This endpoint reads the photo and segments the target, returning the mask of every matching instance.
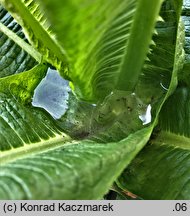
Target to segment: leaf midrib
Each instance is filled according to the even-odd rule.
[[[23,2],[19,0],[20,1],[16,1],[10,0],[8,3],[4,0],[0,0],[0,2],[11,14],[23,28],[23,31],[24,29],[27,36],[28,34],[24,27],[27,26],[28,29],[29,27],[35,36],[39,41],[42,40],[45,46],[46,44],[47,48],[59,58],[59,60],[65,63],[67,60],[65,51],[62,49],[61,48],[55,39],[51,37],[48,33],[38,21],[31,13]],[[35,42],[29,39],[31,38],[28,38],[32,44],[33,43]],[[22,20],[21,18],[22,16]],[[20,19],[20,23],[19,21]]]
[[[125,54],[120,67],[120,73],[117,82],[116,88],[120,90],[126,90],[133,91],[138,81],[144,61],[145,61],[152,39],[152,37],[157,19],[159,19],[159,13],[161,5],[163,0],[152,1],[146,0],[139,0],[137,4],[137,8],[134,15],[134,21],[132,24],[130,32],[125,51]]]
[[[27,43],[13,32],[14,31],[9,30],[6,26],[1,23],[0,24],[0,31],[2,32],[8,37],[12,40],[24,50],[33,57],[36,61],[40,63],[42,59],[42,58],[41,54],[37,51],[30,45]]]
[[[0,151],[0,165],[2,165],[8,163],[17,159],[21,159],[33,154],[36,153],[36,154],[48,151],[57,149],[58,148],[66,143],[69,145],[76,143],[76,141],[72,140],[69,136],[63,133],[61,135],[57,135],[54,137],[47,140],[41,140],[41,142],[28,144],[25,143],[24,146],[4,151]]]
[[[177,134],[167,131],[162,131],[157,137],[156,142],[153,141],[153,144],[159,145],[163,145],[172,146],[176,148],[182,148],[180,149],[190,150],[190,139],[189,137],[185,137],[184,135]]]

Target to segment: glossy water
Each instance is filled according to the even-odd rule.
[[[152,119],[151,112],[151,104],[144,104],[138,96],[134,93],[129,92],[125,91],[120,91],[116,90],[109,94],[101,104],[97,104],[94,108],[91,120],[89,121],[90,125],[88,132],[89,132],[91,138],[97,141],[117,141],[142,128],[146,125],[150,123]]]
[[[149,104],[147,105],[142,102],[135,93],[128,92],[124,91],[120,91],[116,90],[106,97],[103,103],[97,106],[96,117],[98,122],[107,122],[111,121],[115,119],[121,119],[127,122],[128,119],[133,119],[134,121],[138,121],[137,119],[141,120],[143,125],[151,122],[151,105]]]
[[[152,117],[151,114],[151,105],[149,104],[144,112],[141,112],[140,116],[139,114],[139,118],[142,122],[144,126],[145,125],[151,122]]]
[[[46,76],[40,83],[35,90],[32,102],[32,105],[36,107],[40,107],[44,109],[51,114],[53,118],[58,119],[65,113],[68,108],[68,102],[70,89],[68,81],[64,80],[59,74],[56,70],[53,70],[49,68]]]

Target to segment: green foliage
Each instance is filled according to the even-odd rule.
[[[161,3],[161,0],[155,2],[147,1],[126,0],[126,1],[118,0],[104,1],[100,0],[94,1],[79,0],[65,1],[63,3],[58,0],[53,2],[49,1],[42,1],[52,24],[52,27],[55,31],[60,42],[68,53],[70,61],[70,71],[69,75],[73,81],[75,86],[75,91],[79,97],[86,100],[95,101],[102,99],[114,89],[125,90],[133,90],[136,84],[151,41],[151,38],[158,15]],[[139,29],[139,26],[142,26],[143,30]],[[140,51],[135,52],[136,48]],[[145,2],[148,6],[146,8]],[[144,12],[142,14],[142,7]],[[59,20],[65,20],[62,22]]]
[[[0,199],[96,199],[109,198],[109,189],[113,192],[116,199],[189,199],[190,186],[188,181],[190,172],[188,171],[190,142],[189,123],[189,57],[188,16],[188,0],[184,5],[182,13],[184,24],[181,20],[182,0],[158,0],[154,1],[146,0],[63,0],[45,0],[41,1],[27,0],[0,0],[0,29],[1,33],[0,50],[0,161]],[[59,119],[55,119],[42,108],[33,107],[31,102],[36,88],[46,74],[48,67],[55,67],[63,77],[69,79],[72,88],[68,102],[68,111]],[[64,88],[58,88],[61,95]]]
[[[41,61],[45,60],[59,69],[61,73],[65,76],[67,76],[66,60],[64,51],[63,51],[54,38],[50,33],[48,30],[48,24],[45,17],[44,17],[39,8],[39,6],[36,2],[36,1],[31,0],[27,0],[7,1],[1,0],[3,1],[0,1],[2,5],[4,5],[7,9],[17,21],[23,28],[25,32],[28,37],[28,39],[37,50],[41,53],[43,57],[42,57]]]
[[[36,153],[34,151],[35,145],[32,145],[32,147],[26,146],[18,152],[9,153],[4,156],[2,152],[0,175],[1,176],[0,183],[2,186],[0,190],[0,196],[4,199],[101,199],[103,194],[105,194],[111,186],[113,182],[119,175],[124,168],[145,144],[149,138],[151,130],[151,128],[146,128],[117,143],[98,144],[91,141],[85,141],[69,143],[64,144],[64,139],[50,139],[49,142],[43,142],[36,144],[41,147]],[[19,158],[19,160],[15,160],[11,157]],[[25,153],[27,151],[27,156]]]
[[[127,168],[119,179],[118,184],[124,189],[126,188],[131,191],[146,199],[176,199],[181,200],[190,198],[189,187],[189,172],[190,136],[189,129],[190,125],[189,118],[190,120],[189,111],[190,107],[189,98],[190,100],[189,89],[186,87],[179,87],[171,97],[165,103],[160,114],[160,122],[159,127],[149,143],[134,160],[131,165]]]
[[[6,77],[0,79],[0,92],[6,94],[7,98],[8,97],[14,96],[15,97],[23,103],[27,103],[31,102],[31,99],[34,93],[34,91],[37,86],[41,80],[45,75],[47,70],[47,67],[48,66],[39,64],[30,70],[16,75],[13,75]]]
[[[14,35],[17,37],[19,36],[22,40],[23,42],[26,40],[21,28],[14,20],[6,10],[1,6],[0,7],[0,16],[1,24],[0,22],[1,27],[0,38],[1,38],[0,43],[0,48],[1,46],[0,53],[0,57],[1,55],[0,62],[0,77],[4,77],[13,74],[21,72],[25,70],[31,69],[35,64],[35,62],[33,58],[19,46],[10,38],[4,34],[2,30],[2,26],[7,26],[11,31],[15,33]]]

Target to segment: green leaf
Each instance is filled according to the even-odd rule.
[[[34,73],[38,74],[46,66],[40,65],[38,67],[18,75],[11,76],[0,80],[2,84],[1,92],[6,92],[0,94],[0,152],[0,198],[3,199],[100,199],[109,189],[112,184],[121,173],[124,168],[147,142],[150,136],[153,126],[149,127],[136,132],[120,142],[103,144],[85,140],[80,142],[73,140],[63,132],[63,130],[53,118],[41,109],[31,107],[28,103],[23,106],[23,102],[14,97],[23,92],[23,88],[28,81],[36,83],[31,77]],[[15,88],[15,95],[6,93],[7,85],[20,79],[21,85]],[[28,90],[32,94],[33,89],[31,86]]]
[[[17,44],[24,50],[29,54],[35,59],[37,60],[35,61],[41,62],[41,58],[42,58],[40,54],[38,52],[37,53],[35,49],[27,43],[14,33],[1,23],[0,24],[0,28],[3,33],[8,36],[8,38],[12,40]]]
[[[125,167],[145,145],[149,138],[153,128],[152,126],[140,130],[121,141],[104,144],[86,140],[81,141],[74,141],[69,137],[52,117],[42,110],[37,108],[31,107],[30,102],[34,89],[46,72],[46,65],[39,65],[28,71],[19,74],[0,79],[1,88],[0,91],[0,151],[0,199],[100,199],[106,193]]]
[[[156,139],[152,141],[151,145],[147,146],[143,150],[132,163],[124,172],[119,179],[119,184],[121,188],[126,189],[126,188],[144,199],[154,199],[165,200],[172,199],[181,200],[185,199],[186,200],[190,199],[190,195],[189,190],[190,190],[189,177],[190,173],[189,169],[190,157],[190,139],[183,136],[177,135],[171,133],[167,133],[160,134]]]
[[[158,22],[156,26],[156,30],[157,34],[153,36],[153,41],[156,43],[150,47],[151,51],[148,55],[148,60],[146,60],[143,69],[136,87],[135,92],[138,96],[140,98],[144,101],[145,104],[154,104],[162,98],[168,91],[172,76],[173,71],[173,77],[180,73],[183,66],[184,57],[183,52],[183,43],[184,39],[183,26],[180,22],[180,28],[178,32],[178,25],[179,21],[177,11],[174,10],[174,7],[170,0],[169,1],[165,1],[161,8],[160,15],[163,18],[164,22]],[[174,69],[174,65],[175,57],[175,51],[179,49],[179,54],[176,53],[176,61],[179,61],[179,67]],[[176,47],[176,42],[179,46],[181,47]],[[179,38],[177,42],[177,37]],[[175,80],[175,85],[177,84]],[[177,35],[179,31],[178,36]]]
[[[175,92],[175,94],[170,97],[168,101],[167,100],[164,106],[163,106],[161,114],[159,118],[160,125],[163,130],[170,131],[173,133],[179,134],[183,136],[190,137],[189,125],[190,125],[189,113],[190,103],[190,97],[189,88],[185,87],[179,87]]]
[[[13,33],[18,39],[18,37],[23,39],[23,43],[25,39],[26,40],[21,28],[10,15],[0,4],[0,22],[1,20],[0,27],[0,39],[1,37],[0,44],[0,77],[4,77],[15,73],[19,73],[30,69],[36,64],[35,60],[14,41],[2,32],[2,25],[6,25],[10,32],[11,31],[15,33]]]
[[[190,80],[189,74],[190,66],[190,33],[189,23],[190,9],[190,2],[186,0],[185,0],[183,4],[182,13],[182,19],[184,23],[185,29],[185,42],[184,46],[185,54],[185,60],[184,65],[183,72],[179,74],[179,79],[180,83],[186,84],[186,85],[190,86],[189,80]]]
[[[64,144],[65,140],[56,134],[56,138],[49,137],[47,141],[41,140],[34,144],[29,145],[25,143],[22,147],[1,152],[0,165],[0,198],[3,199],[100,199],[109,189],[115,179],[119,176],[123,169],[133,158],[137,153],[146,143],[151,133],[152,128],[149,127],[132,134],[127,138],[117,143],[100,144],[90,141],[85,141],[69,143]],[[43,133],[40,129],[34,131],[41,131]],[[57,147],[61,145],[63,147]]]
[[[137,4],[137,8],[134,16],[134,20],[132,24],[128,41],[126,45],[125,54],[121,67],[121,70],[117,84],[117,89],[128,90],[134,90],[138,80],[140,73],[149,50],[149,46],[151,42],[153,31],[157,20],[161,5],[163,1],[161,0],[154,1],[144,0],[139,0]],[[137,51],[138,48],[138,53]]]
[[[163,85],[169,88],[172,73],[175,54],[175,45],[177,34],[177,26],[178,22],[176,13],[168,0],[162,7],[160,15],[164,18],[164,22],[158,22],[156,28],[158,35],[154,36],[155,45],[151,47],[152,51],[148,56],[150,60],[145,62],[142,75],[140,76],[138,84],[135,91],[136,96],[132,96],[130,92],[124,91],[114,91],[113,94],[108,95],[103,102],[94,106],[88,103],[79,101],[74,97],[70,97],[69,104],[69,109],[60,121],[60,123],[66,130],[68,134],[76,139],[80,139],[87,138],[92,139],[98,142],[109,142],[113,141],[115,142],[122,139],[130,134],[143,127],[142,123],[138,116],[144,112],[149,104],[151,104],[153,112],[152,113],[152,123],[154,120],[155,116],[158,116],[159,110],[163,103],[170,93],[170,90],[166,91],[162,86]],[[180,59],[180,67],[175,69],[173,78],[175,78],[178,71],[181,67],[182,57],[178,58],[178,55],[176,59]],[[179,39],[180,43],[183,39],[183,34]],[[183,51],[180,46],[178,50]],[[137,107],[142,104],[141,108]],[[101,118],[104,114],[105,118]]]
[[[158,22],[156,26],[157,35],[154,35],[153,40],[155,41],[155,45],[151,46],[152,51],[148,54],[149,61],[145,62],[144,66],[134,93],[123,91],[113,91],[112,94],[108,95],[103,102],[95,105],[84,102],[78,101],[74,97],[70,97],[69,104],[69,109],[60,121],[69,134],[76,139],[87,137],[99,142],[106,142],[117,141],[124,138],[130,134],[143,127],[143,123],[139,118],[139,116],[146,112],[148,105],[152,107],[151,113],[152,119],[152,123],[158,117],[161,106],[177,85],[176,78],[177,74],[182,68],[184,56],[183,53],[183,42],[184,38],[183,29],[181,23],[178,32],[178,40],[177,37],[177,30],[179,21],[177,14],[174,10],[174,8],[170,1],[166,1],[162,6],[160,13],[164,20],[164,22]],[[176,61],[175,68],[172,67]],[[178,44],[176,49],[176,43]],[[170,82],[172,83],[170,88]]]
[[[87,138],[95,141],[104,143],[109,142],[116,142],[126,137],[130,134],[145,127],[139,117],[141,115],[145,113],[147,109],[147,107],[136,95],[129,92],[123,91],[117,91],[110,95],[104,100],[103,104],[96,105],[90,104],[86,102],[78,100],[71,93],[69,100],[68,109],[66,113],[59,121],[61,126],[65,128],[68,134],[76,139],[82,139]]]
[[[126,189],[145,199],[188,199],[189,195],[187,193],[189,190],[187,181],[188,177],[188,160],[189,138],[183,136],[187,135],[189,127],[189,104],[188,106],[189,97],[187,93],[189,90],[183,88],[179,89],[171,96],[170,96],[175,89],[177,82],[177,76],[182,69],[184,57],[183,48],[183,39],[184,37],[183,26],[181,22],[179,22],[176,46],[173,72],[171,81],[165,99],[170,98],[156,110],[160,112],[159,121],[159,127],[162,132],[155,131],[148,146],[143,149],[138,156],[134,159],[132,163],[121,176],[118,181],[118,185],[124,190]],[[179,169],[183,170],[181,174],[183,173],[183,177],[179,178]],[[183,155],[187,156],[183,161]],[[162,108],[161,113],[159,110]]]
[[[144,75],[149,78],[149,84],[153,80],[150,90],[155,97],[157,88],[160,96],[152,101],[145,95],[139,98],[140,89],[136,88],[134,95],[143,104],[151,103],[153,107],[153,120],[151,125],[140,130],[133,125],[138,117],[138,100],[134,104],[135,112],[131,117],[125,114],[126,108],[132,96],[129,92],[114,91],[113,94],[108,95],[102,104],[97,105],[96,111],[104,115],[103,119],[98,119],[99,123],[103,125],[103,132],[111,131],[117,135],[111,142],[101,143],[90,140],[75,141],[62,131],[68,131],[60,121],[56,121],[49,115],[41,109],[31,107],[30,102],[33,90],[43,75],[45,69],[43,65],[25,73],[21,76],[13,76],[2,80],[2,87],[0,97],[0,177],[0,199],[101,199],[109,189],[127,165],[135,158],[137,154],[146,144],[157,121],[160,110],[165,101],[174,90],[177,84],[177,74],[181,69],[183,61],[183,46],[182,41],[183,37],[181,25],[178,29],[179,19],[174,16],[174,29],[177,33],[177,41],[175,31],[172,38],[175,45],[171,47],[171,53],[164,54],[163,58],[170,57],[161,68],[167,75],[168,91],[163,93],[162,87],[158,88],[153,87],[155,82],[160,84],[159,66],[165,61],[156,61],[157,51],[165,46],[160,44],[162,34],[158,35],[156,47],[150,55],[150,64],[145,63],[143,70],[148,72]],[[78,87],[82,89],[82,96],[90,100],[98,98],[100,93],[102,98],[113,89],[113,82],[117,83],[117,79],[113,79],[113,76],[105,79],[104,75],[109,77],[109,60],[117,66],[114,72],[118,78],[118,68],[124,55],[127,39],[130,35],[131,25],[135,23],[138,19],[135,14],[143,1],[119,1],[97,1],[96,3],[82,0],[60,2],[56,1],[51,3],[50,20],[53,13],[56,21],[64,17],[66,22],[59,26],[56,22],[54,27],[58,33],[59,38],[66,47],[71,60],[71,73],[76,69],[73,76],[79,83]],[[34,19],[25,15],[34,7],[33,1],[25,1],[27,9],[22,2],[18,1],[20,6],[15,7],[27,21]],[[84,111],[78,114],[81,119],[84,115],[84,128],[89,126],[90,109],[94,112],[93,105],[84,103]],[[121,137],[114,125],[123,122],[132,129],[127,137],[120,141]],[[32,81],[31,76],[35,72],[40,74],[37,80]],[[78,108],[71,107],[70,114],[73,110],[76,117]],[[145,57],[143,53],[138,62],[138,67]],[[142,74],[139,78],[141,83],[146,87]],[[72,120],[72,113],[67,120],[66,125]],[[171,44],[167,37],[166,50]],[[141,51],[146,54],[146,48],[147,44]],[[150,34],[151,25],[146,29]],[[27,98],[23,97],[24,92],[27,92]],[[96,121],[99,116],[95,111]],[[12,92],[7,91],[9,85]],[[105,86],[112,80],[109,87]],[[108,90],[102,91],[103,86]],[[98,78],[106,83],[94,79]],[[122,98],[126,99],[124,105]],[[61,34],[66,34],[62,39]],[[10,0],[11,4],[17,4]],[[63,15],[63,3],[65,7]],[[156,15],[150,11],[150,15]],[[151,68],[154,69],[151,76]],[[15,79],[19,78],[18,84]],[[127,128],[123,127],[125,133]],[[66,31],[62,30],[63,25]],[[77,44],[76,49],[72,48]],[[72,40],[74,36],[77,40]],[[93,80],[93,85],[89,84]],[[80,96],[80,91],[76,90]],[[107,137],[103,141],[108,141]],[[112,141],[116,138],[116,142]]]
[[[126,80],[131,74],[129,70],[131,70],[131,65],[127,71],[126,66],[129,62],[129,56],[131,56],[137,66],[132,73],[135,72],[130,79],[134,79],[133,86],[135,86],[151,42],[151,38],[158,15],[159,9],[162,1],[158,0],[154,3],[149,1],[149,6],[143,8],[143,15],[141,11],[141,7],[146,1],[142,0],[138,1],[134,0],[129,0],[125,1],[119,0],[99,0],[95,1],[79,0],[66,1],[62,2],[58,0],[54,1],[45,0],[47,1],[41,1],[41,5],[45,7],[47,14],[52,25],[52,29],[56,32],[58,39],[67,52],[70,60],[70,76],[74,84],[75,91],[79,97],[85,100],[94,101],[102,99],[114,89],[119,88],[121,80]],[[143,31],[139,31],[138,26],[139,18],[145,28]],[[138,55],[133,56],[133,51],[137,49],[140,50]],[[125,90],[132,90],[131,87],[126,86]],[[151,16],[152,19],[147,19],[147,16]],[[136,45],[131,49],[134,44]]]
[[[61,134],[59,127],[55,123],[49,116],[42,111],[32,108],[30,104],[33,94],[34,90],[41,80],[45,75],[47,70],[47,66],[43,65],[38,65],[31,70],[18,74],[12,75],[8,77],[2,78],[0,80],[0,127],[1,131],[0,136],[0,151],[11,150],[15,148],[21,147],[27,144],[39,142],[42,140],[46,140],[50,137],[55,137],[55,133]],[[1,158],[3,157],[1,153]]]
[[[190,199],[189,191],[190,189],[189,179],[190,171],[189,173],[190,153],[190,135],[189,131],[190,123],[190,97],[189,88],[183,87],[179,87],[171,97],[167,100],[162,109],[160,114],[159,129],[161,132],[153,134],[152,138],[149,145],[143,149],[132,163],[120,177],[119,182],[120,187],[127,189],[146,199]]]
[[[21,104],[15,97],[9,97],[1,92],[0,97],[0,110],[1,114],[0,119],[0,127],[1,131],[0,136],[0,153],[1,163],[4,157],[7,158],[17,158],[20,154],[23,156],[28,154],[31,147],[33,153],[34,150],[40,151],[41,148],[47,148],[55,142],[58,144],[63,140],[64,140],[62,130],[57,125],[55,121],[47,113],[42,110]],[[33,144],[38,144],[33,147],[29,146]],[[52,142],[47,141],[52,137]]]
[[[16,0],[18,1],[11,0],[7,1],[3,0],[0,0],[1,4],[6,8],[22,27],[28,39],[33,46],[42,54],[43,58],[43,60],[48,62],[56,67],[61,72],[63,76],[66,76],[67,71],[66,66],[66,58],[65,53],[63,50],[56,41],[53,35],[51,35],[49,30],[47,29],[49,28],[46,19],[39,9],[39,6],[37,2],[32,0]]]
[[[23,103],[27,103],[31,102],[31,99],[33,95],[35,89],[41,80],[45,75],[47,71],[47,66],[42,64],[43,65],[38,65],[31,69],[31,70],[23,72],[24,73],[17,74],[2,78],[0,78],[0,93],[7,94],[5,95],[9,97],[12,96],[16,98],[22,102]]]

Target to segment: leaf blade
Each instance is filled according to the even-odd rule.
[[[77,93],[78,97],[88,101],[95,101],[102,100],[116,88],[118,79],[127,80],[122,77],[118,78],[122,72],[121,65],[127,52],[129,56],[133,49],[126,49],[128,39],[133,37],[135,33],[130,37],[130,30],[133,22],[137,24],[136,18],[134,15],[136,10],[140,13],[138,9],[138,1],[133,0],[121,1],[95,1],[90,3],[84,0],[78,1],[67,1],[63,3],[59,1],[54,2],[47,0],[40,3],[44,6],[52,24],[52,27],[57,34],[59,41],[68,53],[70,61],[70,75],[74,85],[75,92]],[[151,12],[156,17],[162,1],[157,1],[158,4],[155,11]],[[141,67],[146,56],[146,50],[143,55],[142,59],[138,59],[140,63]],[[154,28],[154,27],[151,23],[149,31],[151,36]],[[142,40],[140,45],[144,44],[148,47],[147,43]],[[66,20],[60,24],[59,20]],[[150,37],[147,41],[151,42]],[[143,17],[141,18],[145,20],[147,18]],[[153,23],[155,24],[155,19],[153,19]],[[63,36],[63,28],[65,30]],[[71,39],[75,36],[75,40]],[[138,70],[138,75],[141,72]],[[138,35],[137,29],[135,31]]]
[[[100,199],[106,193],[113,182],[121,172],[126,165],[145,144],[151,133],[151,128],[146,128],[127,138],[119,143],[100,144],[89,141],[82,141],[78,143],[72,143],[51,151],[54,147],[43,153],[24,158],[11,163],[0,163],[1,168],[0,172],[1,180],[0,178],[1,185],[5,185],[1,189],[0,195],[1,199],[46,199]],[[6,184],[9,184],[13,193],[5,193]],[[30,171],[30,178],[26,178],[27,175]],[[22,183],[22,185],[17,183],[19,179]],[[108,167],[113,167],[109,171]],[[82,170],[81,167],[87,167]],[[94,172],[98,169],[99,172]]]
[[[22,27],[26,34],[28,39],[31,43],[43,56],[44,60],[45,60],[51,64],[58,68],[58,69],[62,74],[63,76],[67,76],[67,62],[66,57],[64,52],[56,41],[55,38],[51,37],[49,33],[45,27],[42,23],[44,23],[45,19],[43,15],[39,9],[39,5],[34,1],[24,1],[20,0],[16,2],[11,0],[9,2],[2,0],[1,3],[12,15]]]
[[[189,199],[189,192],[190,188],[189,181],[189,177],[190,139],[189,128],[190,124],[189,119],[190,100],[189,89],[180,86],[168,99],[161,110],[158,128],[160,132],[155,131],[155,133],[148,146],[143,149],[129,167],[125,171],[119,179],[118,185],[124,189],[130,190],[146,199]]]
[[[1,36],[0,47],[0,57],[1,55],[0,62],[1,63],[0,70],[1,70],[0,77],[4,77],[13,74],[22,72],[30,69],[36,64],[35,60],[13,41],[3,33],[1,31],[0,36]],[[18,36],[24,40],[22,41],[26,41],[25,35],[23,34],[22,29],[15,21],[7,11],[0,4],[0,19],[2,24],[6,26],[9,30],[13,32]]]
[[[139,76],[141,72],[142,67],[147,55],[151,41],[154,28],[157,20],[161,5],[163,1],[157,1],[153,2],[148,0],[142,0],[138,2],[136,11],[134,17],[134,21],[132,25],[130,35],[125,52],[125,58],[123,59],[121,71],[118,80],[117,84],[117,88],[121,90],[131,90],[133,91],[138,81]],[[136,51],[138,48],[138,52]]]

